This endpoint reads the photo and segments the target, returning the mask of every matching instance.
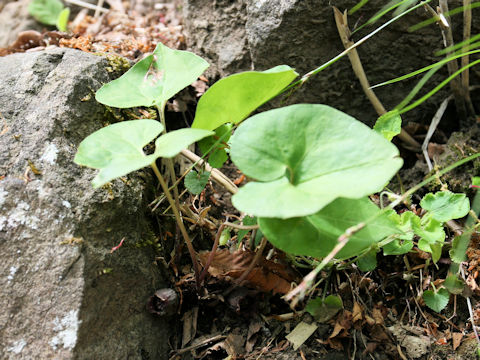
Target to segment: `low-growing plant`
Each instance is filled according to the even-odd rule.
[[[70,10],[68,7],[64,7],[61,1],[57,0],[32,0],[29,5],[28,8],[29,13],[38,21],[42,23],[47,25],[56,26],[58,30],[63,31],[67,31],[68,19],[70,14]]]
[[[431,254],[433,263],[438,261],[445,239],[444,223],[463,217],[471,210],[466,195],[445,191],[425,195],[419,204],[423,210],[421,216],[411,210],[398,215],[393,208],[412,194],[416,187],[400,197],[396,196],[388,207],[380,208],[369,199],[369,195],[382,191],[403,164],[397,148],[389,141],[402,131],[398,108],[379,118],[373,130],[347,114],[326,105],[299,104],[266,111],[250,116],[259,106],[298,83],[292,83],[298,74],[290,66],[282,65],[262,72],[250,71],[229,76],[216,83],[200,98],[192,128],[167,132],[164,113],[166,102],[174,95],[197,79],[209,65],[204,60],[189,52],[173,50],[159,43],[154,52],[139,62],[120,78],[104,85],[95,95],[98,102],[115,107],[156,106],[161,121],[143,119],[117,123],[99,130],[80,143],[75,163],[101,170],[92,182],[95,187],[146,166],[152,167],[168,200],[191,255],[198,287],[201,281],[196,254],[180,215],[179,197],[176,188],[177,178],[170,161],[169,170],[174,197],[155,163],[158,158],[171,158],[196,141],[213,167],[219,167],[229,158],[251,180],[233,196],[232,203],[241,212],[250,215],[244,225],[258,224],[259,230],[273,245],[291,255],[303,255],[323,259],[306,281],[310,285],[317,273],[332,259],[355,258],[360,269],[369,271],[375,268],[377,252],[383,250],[384,255],[399,255],[410,252],[416,242],[419,249]],[[185,177],[185,186],[194,194],[200,194],[208,180],[209,172],[192,172]],[[445,288],[424,292],[425,303],[436,311],[445,306]],[[316,313],[318,308],[332,305],[325,299],[312,304],[309,311]],[[458,290],[454,275],[444,287],[450,291]],[[146,154],[143,148],[153,141],[155,146],[152,153]],[[341,308],[341,302],[331,300],[333,305],[328,314]],[[476,154],[444,171],[480,155]],[[313,73],[299,81],[306,81]]]

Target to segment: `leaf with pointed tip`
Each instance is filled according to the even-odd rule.
[[[159,42],[153,53],[140,61],[119,78],[108,83],[103,86],[97,91],[96,96],[97,101],[106,105],[119,108],[126,108],[140,106],[148,106],[161,105],[181,90],[195,81],[205,70],[209,65],[205,60],[190,52],[170,49]]]
[[[367,198],[355,199],[338,198],[317,213],[309,216],[293,218],[284,220],[276,218],[258,218],[260,228],[270,242],[276,247],[290,254],[317,257],[325,257],[338,243],[338,239],[347,229],[371,218],[379,213],[380,209]],[[389,219],[387,215],[383,214],[379,216],[362,229],[351,236],[347,244],[334,258],[345,259],[359,254],[373,244],[378,242],[391,235],[399,232],[394,222]]]
[[[85,138],[79,146],[74,162],[78,164],[101,170],[92,181],[93,186],[97,188],[116,178],[150,165],[159,157],[174,157],[183,149],[192,143],[212,134],[211,131],[196,129],[183,129],[174,131],[159,137],[155,143],[155,153],[148,155],[144,154],[143,147],[156,138],[163,131],[163,126],[160,122],[153,120],[135,120],[126,121],[110,125],[99,130]]]
[[[146,155],[143,151],[143,147],[157,137],[163,129],[162,123],[154,120],[134,120],[132,121],[126,121],[110,125],[99,130],[90,135],[81,142],[74,160],[75,163],[101,170],[92,182],[93,186],[97,188],[114,179],[149,165],[156,160],[155,155]]]
[[[251,71],[234,74],[220,80],[210,87],[207,91],[200,99],[197,107],[194,121],[191,127],[213,130],[222,125],[228,123],[236,124],[242,121],[251,113],[260,106],[280,93],[298,74],[291,68],[285,65],[281,65],[262,72]]]
[[[325,105],[300,104],[264,112],[253,116],[240,125],[231,140],[230,156],[232,160],[244,174],[259,181],[251,182],[241,188],[232,198],[233,205],[241,211],[260,217],[289,218],[314,214],[338,197],[353,198],[360,198],[381,190],[392,176],[397,172],[403,162],[396,147],[370,128],[344,113]]]

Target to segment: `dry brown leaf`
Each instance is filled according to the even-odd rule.
[[[381,310],[377,308],[374,308],[372,312],[372,316],[375,321],[376,324],[380,325],[384,324],[384,317]]]
[[[455,351],[460,345],[464,335],[462,334],[464,333],[454,332],[452,334],[452,338],[453,350]]]
[[[285,294],[289,292],[291,288],[290,283],[300,281],[286,265],[278,264],[273,261],[262,258],[260,260],[249,274],[245,280],[244,285],[265,292],[271,292]],[[242,251],[242,250],[231,253],[225,249],[216,251],[212,262],[208,269],[210,275],[219,279],[228,281],[239,278],[247,269],[254,259],[255,253],[248,250]],[[198,255],[204,267],[211,252],[203,252]]]
[[[355,324],[355,322],[363,320],[363,309],[359,303],[355,301],[354,304],[353,311],[352,320]]]

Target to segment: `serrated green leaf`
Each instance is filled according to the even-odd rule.
[[[164,130],[162,124],[154,120],[135,120],[126,121],[110,125],[99,130],[85,138],[79,146],[74,162],[78,164],[101,170],[91,183],[97,188],[116,178],[150,165],[159,157],[172,157],[192,143],[204,137],[212,134],[212,132],[198,129],[183,129],[171,132],[158,138],[155,143],[155,152],[147,156],[143,151],[143,147],[153,140]]]
[[[455,236],[452,244],[452,248],[449,252],[450,257],[453,262],[459,264],[465,260],[467,251],[473,231],[473,229],[467,229],[464,233],[459,236]]]
[[[273,218],[258,218],[260,228],[271,243],[278,248],[288,253],[296,255],[305,255],[315,257],[326,257],[338,242],[338,237],[344,233],[347,228],[358,224],[378,214],[381,210],[367,198],[357,199],[349,199],[339,198],[317,213],[310,216],[293,218],[284,220]],[[381,215],[362,229],[352,235],[347,244],[336,256],[337,259],[345,259],[359,254],[373,244],[378,242],[389,236],[398,232],[394,223],[385,215]]]
[[[163,129],[162,124],[154,120],[136,120],[132,121],[126,121],[110,125],[99,130],[90,135],[81,142],[74,160],[75,163],[101,170],[92,182],[93,186],[97,188],[114,179],[149,165],[156,160],[155,155],[146,155],[143,151],[143,147],[153,140],[160,134]]]
[[[467,215],[470,209],[469,201],[465,194],[455,194],[449,191],[441,191],[434,194],[430,193],[424,196],[420,203],[422,208],[430,212],[432,217],[439,222],[446,222],[453,219],[461,218]]]
[[[49,25],[57,25],[57,20],[64,7],[61,1],[57,0],[32,0],[28,7],[29,14],[33,16],[36,20],[44,24]]]
[[[208,182],[211,173],[207,171],[199,173],[198,174],[195,170],[191,170],[184,178],[184,184],[188,191],[193,194],[197,195],[201,193],[205,187]]]
[[[366,254],[362,255],[357,259],[356,263],[359,269],[362,271],[366,272],[371,271],[375,269],[377,265],[377,249],[371,249],[371,250],[366,253]]]
[[[450,295],[447,290],[442,288],[437,291],[428,290],[423,293],[423,298],[425,303],[428,307],[436,312],[442,311],[447,305],[449,301]]]
[[[310,300],[305,307],[305,310],[313,316],[315,320],[321,323],[324,323],[330,320],[343,308],[343,304],[342,299],[338,296],[333,295],[329,295],[323,300],[319,297]]]
[[[208,158],[208,162],[212,167],[217,168],[221,168],[228,159],[227,151],[225,150],[226,144],[230,140],[232,125],[230,124],[225,124],[215,129],[215,135],[202,139],[198,144],[202,154],[206,154],[214,145],[214,148],[210,152]],[[220,143],[216,144],[219,139],[222,139]]]
[[[443,284],[448,291],[452,294],[457,294],[457,295],[462,293],[464,289],[464,282],[456,276],[452,274],[445,279],[445,280]]]
[[[56,23],[57,28],[58,30],[63,32],[67,32],[68,21],[70,13],[70,9],[67,7],[62,10],[58,16]]]
[[[400,235],[395,235],[395,239],[391,242],[383,246],[383,251],[384,255],[401,255],[409,252],[413,247],[413,241],[414,233],[412,227],[412,218],[418,218],[414,213],[409,211],[405,212],[400,215],[393,211],[390,211],[388,215],[390,219],[396,223],[398,228],[400,231]]]
[[[393,110],[379,117],[375,124],[373,129],[390,141],[397,135],[400,134],[401,130],[402,119],[397,110]]]
[[[230,153],[231,159],[244,174],[259,181],[251,182],[241,188],[232,198],[233,205],[241,211],[257,216],[265,217],[288,218],[314,214],[338,197],[359,198],[380,191],[401,166],[403,162],[396,147],[370,128],[344,113],[325,105],[300,104],[263,112],[250,118],[240,125],[232,137]]]
[[[106,84],[99,89],[96,94],[96,100],[106,105],[119,108],[126,108],[140,106],[148,106],[161,105],[181,90],[195,81],[205,70],[209,66],[207,62],[198,56],[190,52],[170,49],[159,42],[154,52],[136,64],[121,77]]]
[[[226,123],[236,124],[243,120],[251,113],[260,106],[280,93],[298,74],[291,68],[285,65],[281,65],[263,72],[251,71],[231,75],[220,80],[210,87],[207,91],[200,99],[197,107],[194,121],[191,127],[213,130]]]

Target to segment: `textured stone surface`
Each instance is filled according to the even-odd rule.
[[[94,190],[90,183],[95,171],[74,165],[73,158],[81,139],[103,126],[105,108],[94,100],[94,92],[104,83],[110,80],[107,61],[103,58],[74,50],[59,48],[47,51],[10,55],[0,59],[0,113],[0,227],[0,309],[0,357],[8,359],[162,359],[167,357],[167,327],[163,320],[154,318],[145,311],[146,300],[155,290],[164,286],[153,264],[153,253],[147,248],[136,248],[135,244],[150,237],[144,211],[144,189],[147,184],[137,176],[114,181],[110,187]],[[124,237],[125,242],[119,250],[109,253]]]
[[[213,76],[223,76],[234,72],[250,70],[264,70],[280,64],[286,64],[295,68],[301,75],[311,71],[337,55],[344,50],[336,28],[331,5],[337,6],[341,11],[352,8],[359,1],[355,0],[320,1],[316,0],[253,0],[229,1],[185,0],[184,15],[188,45],[196,53],[207,58],[213,65],[209,74]],[[443,47],[442,35],[435,24],[412,33],[407,32],[408,27],[428,18],[421,9],[388,27],[359,47],[359,54],[368,77],[372,85],[410,72],[439,60],[432,54]],[[327,104],[338,108],[369,124],[375,121],[376,115],[353,72],[347,56],[314,77],[288,99],[287,103],[302,102]],[[387,108],[393,108],[406,96],[419,79],[415,79],[374,90]],[[422,109],[405,114],[404,120],[429,121],[444,94],[440,93],[437,97],[432,98]],[[362,24],[386,3],[382,0],[371,0],[362,9],[349,17],[350,28],[354,28],[357,21]],[[357,41],[380,25],[376,24],[353,35],[353,40]],[[456,33],[461,34],[461,15],[453,18]],[[461,5],[461,0],[448,1],[451,8]],[[441,72],[431,83],[437,83],[447,73]],[[474,22],[474,34],[480,30],[480,24]],[[473,83],[479,80],[472,76]]]

